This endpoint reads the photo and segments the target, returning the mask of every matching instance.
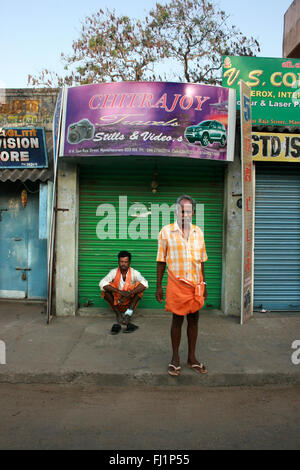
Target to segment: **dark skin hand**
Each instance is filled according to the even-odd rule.
[[[163,293],[162,285],[162,281],[166,266],[166,263],[164,262],[157,262],[157,281],[156,298],[159,303],[162,303],[163,301],[164,294]]]
[[[156,298],[159,303],[163,303],[164,295],[162,285],[162,281],[166,266],[166,262],[157,262],[157,283],[156,294]],[[203,280],[205,283],[204,265],[202,262],[201,267]],[[205,284],[204,295],[204,299],[206,302],[207,296],[207,291],[206,286]]]
[[[130,291],[126,291],[120,290],[110,285],[105,286],[103,287],[104,291],[110,292],[114,292],[120,294],[122,297],[127,298],[138,293],[139,293],[143,292],[146,288],[143,284],[139,284],[136,288]]]

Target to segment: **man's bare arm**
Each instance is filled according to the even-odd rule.
[[[157,283],[156,294],[156,298],[161,304],[163,301],[163,296],[162,281],[166,266],[166,263],[164,262],[157,262]]]
[[[127,291],[122,291],[122,293],[125,297],[129,297],[133,295],[135,295],[142,292],[146,289],[146,285],[145,287],[142,283],[139,283],[133,290]]]
[[[140,283],[135,289],[129,291],[121,290],[118,289],[114,287],[109,284],[103,287],[103,289],[104,291],[113,292],[117,293],[126,298],[126,297],[130,297],[132,295],[143,292],[146,288],[143,284]]]
[[[103,287],[104,292],[105,291],[110,292],[114,292],[120,294],[122,293],[122,291],[109,284]]]
[[[204,267],[204,263],[202,261],[201,266],[202,274],[203,282],[206,282],[205,279]],[[208,293],[207,295],[207,285],[205,285],[204,292],[204,298],[205,302],[207,298]]]

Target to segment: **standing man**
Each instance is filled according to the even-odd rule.
[[[143,291],[148,287],[148,283],[139,272],[130,267],[131,259],[131,253],[122,250],[118,255],[118,268],[113,269],[100,281],[99,285],[102,292],[102,298],[107,301],[112,308],[116,315],[117,323],[113,324],[110,333],[114,335],[119,333],[121,329],[121,324],[126,325],[125,333],[129,333],[135,331],[138,327],[130,321],[139,301],[143,295]]]
[[[199,311],[203,306],[207,297],[207,293],[204,270],[204,263],[207,259],[203,233],[200,228],[192,224],[192,218],[195,213],[196,201],[187,194],[178,198],[176,202],[176,214],[177,221],[173,224],[163,227],[158,237],[157,270],[157,284],[156,297],[159,302],[163,303],[162,279],[167,265],[168,271],[168,279],[166,295],[166,310],[173,313],[171,329],[171,338],[173,354],[172,359],[168,367],[168,373],[173,376],[178,376],[181,372],[179,353],[182,326],[185,315],[187,319],[188,355],[187,365],[197,373],[204,374],[208,371],[205,366],[196,359],[195,352],[198,330]]]

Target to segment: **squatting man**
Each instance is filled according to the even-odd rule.
[[[101,296],[106,300],[116,314],[116,323],[113,324],[110,331],[112,335],[118,334],[121,330],[121,325],[125,325],[127,327],[122,331],[125,333],[130,333],[135,331],[139,327],[130,321],[137,306],[143,295],[144,290],[148,288],[148,281],[142,276],[140,272],[130,267],[131,259],[131,254],[127,251],[121,251],[118,255],[118,268],[113,269],[100,281],[99,285],[102,292]]]

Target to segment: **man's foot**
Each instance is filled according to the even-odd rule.
[[[198,363],[190,364],[192,363],[187,363],[187,366],[193,370],[197,373],[202,374],[206,374],[207,372],[207,370],[204,364],[202,363]]]
[[[123,314],[120,312],[116,312],[116,318],[118,323],[121,324],[123,320]]]
[[[168,374],[172,376],[178,376],[180,375],[181,367],[179,366],[175,366],[175,365],[170,363],[168,366]]]
[[[123,325],[128,325],[129,322],[130,324],[130,316],[125,314],[122,322]]]
[[[138,329],[138,326],[133,324],[134,323],[128,323],[126,329],[123,330],[123,333],[131,333]]]
[[[113,335],[115,335],[119,333],[121,329],[121,325],[119,324],[113,324],[111,329],[110,332]]]

